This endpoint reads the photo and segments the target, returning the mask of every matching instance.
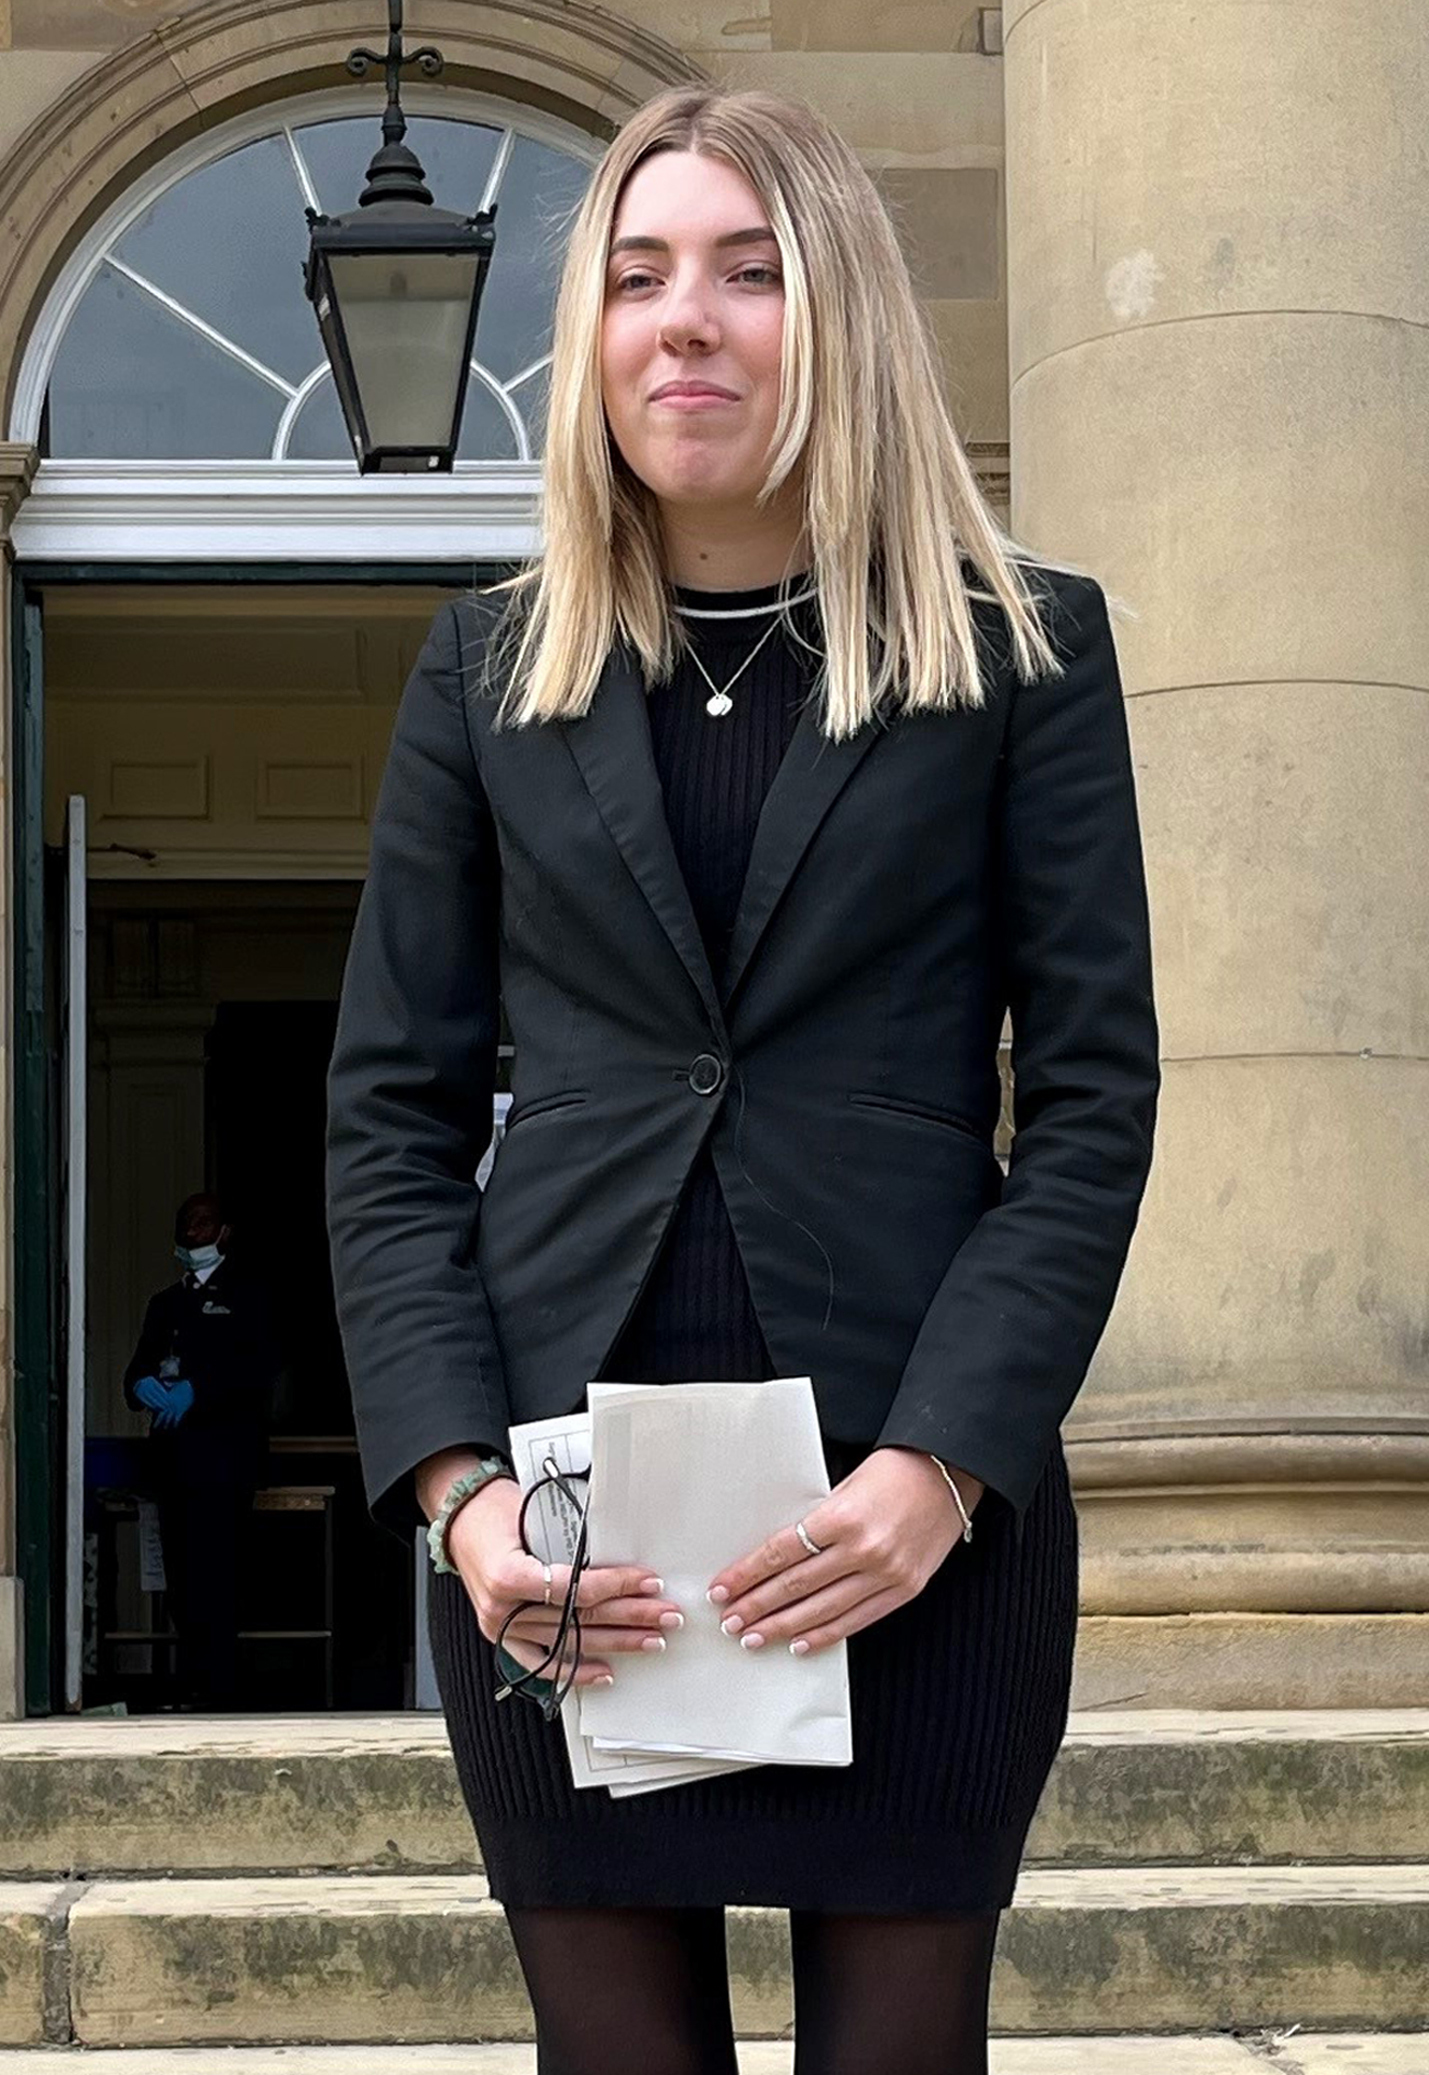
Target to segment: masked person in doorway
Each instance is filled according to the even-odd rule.
[[[123,1379],[126,1402],[152,1412],[149,1434],[150,1483],[158,1505],[167,1592],[178,1636],[175,1693],[179,1705],[208,1711],[233,1709],[238,1703],[237,1654],[239,1581],[249,1539],[254,1493],[264,1473],[274,1388],[282,1357],[264,1286],[229,1259],[230,1230],[218,1197],[201,1192],[185,1199],[175,1216],[175,1255],[185,1271],[180,1279],[150,1296],[138,1342]]]

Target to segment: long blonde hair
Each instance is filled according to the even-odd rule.
[[[685,85],[662,91],[636,111],[607,149],[573,218],[556,304],[539,557],[482,596],[511,594],[486,646],[487,686],[503,681],[497,725],[578,717],[588,710],[610,648],[622,639],[637,653],[647,684],[667,680],[687,639],[670,600],[656,497],[626,464],[608,432],[601,395],[601,332],[611,227],[627,179],[647,157],[668,149],[719,156],[743,175],[763,203],[782,257],[785,287],[779,408],[761,504],[804,462],[803,507],[825,644],[820,725],[833,740],[856,733],[885,701],[909,710],[985,703],[970,601],[1001,602],[1021,677],[1062,672],[1039,615],[1040,592],[1025,566],[1072,569],[1020,548],[999,526],[964,452],[943,397],[935,349],[886,206],[853,151],[812,107],[770,91]],[[962,557],[990,588],[979,591],[963,579]]]

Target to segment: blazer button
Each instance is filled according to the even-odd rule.
[[[726,1069],[723,1061],[711,1054],[701,1054],[694,1059],[688,1074],[689,1085],[698,1094],[705,1096],[711,1095],[717,1091],[724,1081]]]

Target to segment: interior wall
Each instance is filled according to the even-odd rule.
[[[269,1070],[282,1073],[282,1012],[293,1011],[296,1065],[301,1005],[336,1003],[358,887],[268,883],[256,886],[174,884],[162,887],[98,885],[92,891],[90,926],[90,1178],[87,1379],[87,1430],[92,1436],[140,1434],[148,1422],[124,1404],[121,1381],[150,1294],[179,1274],[172,1252],[173,1211],[186,1194],[221,1180],[214,1168],[212,1093],[206,1116],[205,1083],[221,1005],[266,1004],[280,1041],[269,1053]],[[300,1153],[310,1166],[322,1118],[310,1098]]]
[[[425,587],[173,586],[58,586],[46,597],[46,842],[61,841],[66,795],[83,792],[89,803],[90,871],[95,880],[242,879],[361,879],[365,868],[368,823],[399,695],[446,593]]]

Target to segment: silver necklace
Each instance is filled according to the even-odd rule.
[[[731,688],[750,666],[762,648],[777,629],[779,621],[775,618],[749,654],[723,687],[716,686],[698,653],[691,647],[689,654],[710,689],[711,696],[705,703],[705,711],[714,718],[724,717],[732,710],[734,701],[729,696]],[[677,607],[684,617],[722,620],[757,617],[765,614],[778,614],[788,605],[792,605],[816,594],[813,588],[798,596],[766,606],[743,608],[705,608]]]

